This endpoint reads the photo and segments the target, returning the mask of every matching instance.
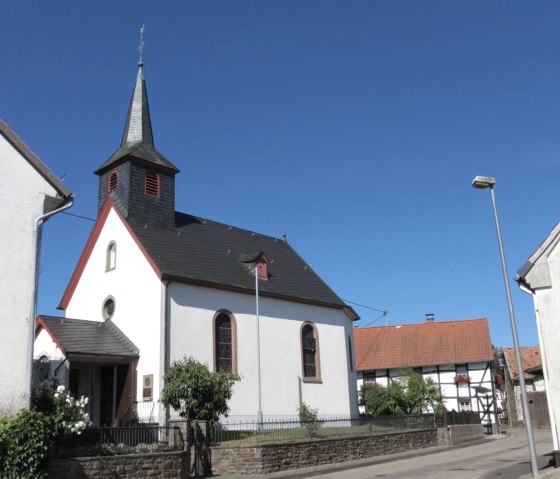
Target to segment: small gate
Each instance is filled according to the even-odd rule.
[[[544,391],[527,391],[527,397],[529,405],[529,411],[533,427],[540,429],[543,428],[550,428],[550,420],[547,401],[546,392]]]

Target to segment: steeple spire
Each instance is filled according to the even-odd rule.
[[[120,149],[133,146],[140,143],[144,143],[155,149],[148,103],[145,80],[143,74],[143,63],[140,60],[136,81],[131,100],[121,142]]]
[[[119,149],[94,173],[101,174],[125,160],[125,157],[132,157],[149,163],[158,169],[164,169],[176,173],[180,171],[155,148],[150,115],[146,85],[143,73],[144,35],[144,24],[140,31],[141,35],[140,40],[138,70],[134,88]]]

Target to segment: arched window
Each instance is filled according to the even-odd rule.
[[[160,198],[160,178],[158,174],[154,171],[147,171],[145,178],[145,195],[156,198]]]
[[[301,329],[302,366],[302,374],[303,380],[320,380],[319,342],[316,327],[311,323],[304,323]]]
[[[115,269],[116,265],[116,243],[112,240],[107,247],[106,254],[106,272],[110,271]]]
[[[352,344],[352,340],[350,335],[348,335],[347,340],[348,345],[349,365],[350,371],[353,372],[354,370],[354,365],[353,367],[354,360]]]
[[[108,187],[108,191],[110,192],[114,190],[118,187],[118,174],[116,171],[112,171],[109,177]]]
[[[223,311],[219,311],[214,318],[214,348],[215,370],[220,371],[229,372],[233,374],[237,374],[237,355],[236,326],[235,319],[231,313]]]

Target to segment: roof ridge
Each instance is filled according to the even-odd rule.
[[[203,222],[209,222],[230,229],[234,229],[238,231],[245,232],[252,234],[257,235],[264,238],[267,238],[290,245],[281,238],[280,238],[262,233],[252,230],[240,227],[214,220],[188,213],[179,211],[178,210],[174,213],[192,217]],[[306,262],[303,263],[307,264]]]
[[[379,326],[357,326],[354,330],[366,330],[379,329],[401,327],[408,327],[428,325],[432,326],[438,324],[461,323],[480,321],[488,321],[488,317],[481,317],[479,318],[473,318],[453,320],[447,320],[439,321],[435,320],[431,322],[426,321],[418,323],[412,323],[394,324]]]
[[[104,321],[88,320],[84,319],[74,318],[59,316],[45,315],[41,314],[37,316],[43,319],[61,320],[66,321],[76,321],[99,324],[98,323],[102,324],[103,322]]]

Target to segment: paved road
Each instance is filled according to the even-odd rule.
[[[312,477],[316,479],[483,479],[516,479],[530,473],[529,455],[525,430],[514,430],[506,435],[496,438],[488,438],[481,442],[461,447],[449,448],[431,448],[423,452],[418,451],[368,460],[357,461],[340,464],[258,476],[270,479],[282,478],[289,479],[300,479]],[[548,460],[547,454],[552,450],[550,430],[537,430],[534,435],[538,456],[539,467],[546,467]]]

